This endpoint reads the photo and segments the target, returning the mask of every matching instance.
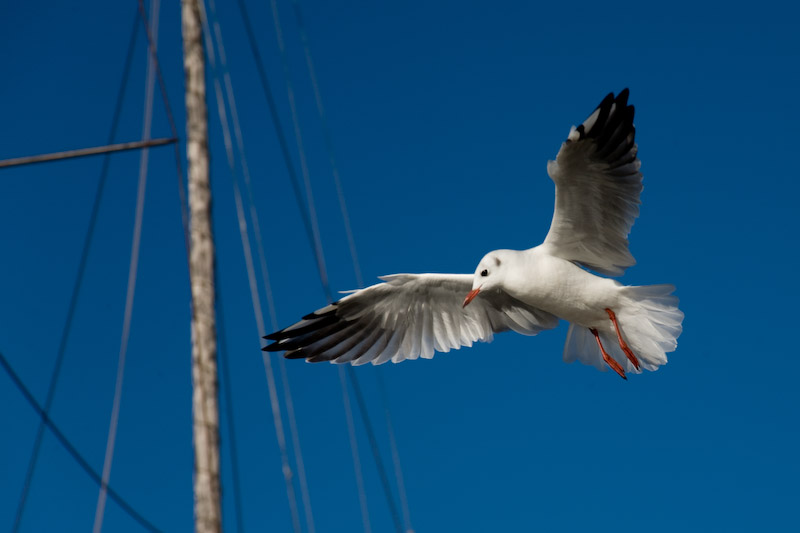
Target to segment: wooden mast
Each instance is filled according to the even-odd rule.
[[[186,94],[188,179],[190,216],[190,270],[192,305],[192,355],[194,474],[194,499],[195,531],[199,533],[218,533],[222,531],[220,493],[219,425],[216,356],[216,333],[214,299],[214,247],[211,222],[211,196],[209,178],[208,134],[204,60],[200,8],[197,0],[182,0],[182,27]]]

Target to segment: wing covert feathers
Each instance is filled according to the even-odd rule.
[[[472,275],[420,274],[399,274],[380,278],[386,281],[349,294],[340,300],[304,317],[298,322],[264,338],[273,342],[265,347],[265,351],[285,351],[285,357],[292,359],[305,359],[310,362],[327,361],[357,365],[366,363],[379,364],[389,361],[397,362],[407,359],[432,358],[435,352],[445,352],[465,346],[470,346],[476,341],[490,341],[495,333],[510,330],[529,335],[555,327],[558,321],[555,316],[527,305],[501,292],[482,294],[464,309],[462,302],[472,283]]]
[[[573,127],[558,153],[556,160],[548,163],[548,172],[556,185],[556,200],[552,224],[545,241],[559,257],[580,263],[588,268],[607,275],[619,275],[635,261],[628,248],[628,234],[639,213],[640,195],[642,188],[642,176],[635,142],[634,107],[628,104],[629,91],[625,89],[615,97],[612,93],[608,94],[590,116],[577,128]]]

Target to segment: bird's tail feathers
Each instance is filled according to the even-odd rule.
[[[651,285],[623,287],[623,304],[615,312],[624,339],[639,360],[641,368],[653,371],[667,363],[667,353],[674,351],[677,346],[677,338],[681,335],[684,315],[678,308],[678,298],[672,294],[675,289],[674,285]],[[564,350],[564,359],[568,364],[576,360],[606,371],[608,367],[603,360],[602,354],[591,331],[586,327],[570,324]],[[609,327],[600,329],[599,334],[604,347],[610,356],[616,360],[628,372],[639,373],[627,358],[621,348],[612,325],[609,320]]]

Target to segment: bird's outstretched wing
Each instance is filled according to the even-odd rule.
[[[616,98],[609,93],[592,114],[577,128],[573,128],[558,152],[556,160],[548,163],[548,173],[556,186],[555,210],[550,230],[544,242],[554,255],[573,261],[606,275],[618,275],[636,262],[628,248],[628,234],[639,213],[640,195],[642,188],[642,176],[635,142],[634,107],[627,104],[629,89],[623,89]]]
[[[435,351],[444,352],[470,345],[477,340],[490,341],[495,333],[510,330],[529,335],[555,327],[559,321],[555,316],[527,305],[502,292],[482,292],[468,307],[461,307],[465,297],[472,287],[473,276],[468,274],[397,274],[380,278],[386,281],[352,293],[338,301],[306,316],[294,325],[264,337],[275,342],[265,347],[265,351],[285,351],[286,358],[305,358],[310,362],[329,361],[357,365],[369,362],[380,364],[389,360],[399,362],[405,359],[432,358]]]

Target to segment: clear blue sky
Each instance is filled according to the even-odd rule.
[[[599,4],[595,2],[447,3],[302,3],[366,280],[394,272],[472,272],[481,255],[494,248],[528,248],[544,238],[552,213],[553,187],[544,170],[572,125],[580,123],[606,93],[630,86],[645,186],[641,215],[630,236],[637,263],[621,280],[628,284],[675,283],[686,317],[678,348],[664,369],[622,381],[612,373],[561,361],[566,325],[532,338],[503,334],[490,344],[383,368],[416,531],[786,531],[798,529],[798,357],[796,323],[798,161],[798,9],[783,2],[741,7],[735,3]],[[169,148],[152,151],[139,274],[112,485],[151,521],[168,532],[192,528],[189,295],[173,159]],[[0,158],[104,144],[136,2],[53,3],[35,0],[6,6],[0,19]],[[94,158],[1,171],[0,180],[0,349],[43,402],[61,331],[102,159]],[[115,156],[52,416],[96,468],[101,470],[115,377],[134,211],[138,154]],[[290,521],[218,118],[210,107],[215,230],[229,345],[247,531],[289,531]],[[219,5],[270,264],[281,325],[325,303],[235,3]],[[362,530],[336,368],[293,361],[289,368],[318,532]],[[279,0],[332,284],[337,291],[356,287],[291,3]],[[97,488],[49,434],[45,440],[22,530],[26,531],[88,531],[93,521]],[[0,530],[11,526],[38,419],[5,374],[0,372]],[[176,2],[163,3],[159,51],[171,101],[180,125],[184,116],[179,10]],[[289,110],[268,2],[248,1],[285,126],[290,127]],[[145,48],[141,35],[118,139],[139,139],[144,96]],[[391,531],[391,523],[362,427],[358,425],[373,531]],[[388,449],[373,367],[358,368],[386,460]],[[225,523],[234,532],[228,439],[223,437]],[[111,501],[104,520],[107,532],[141,529]],[[153,136],[169,136],[165,113],[157,98]]]

